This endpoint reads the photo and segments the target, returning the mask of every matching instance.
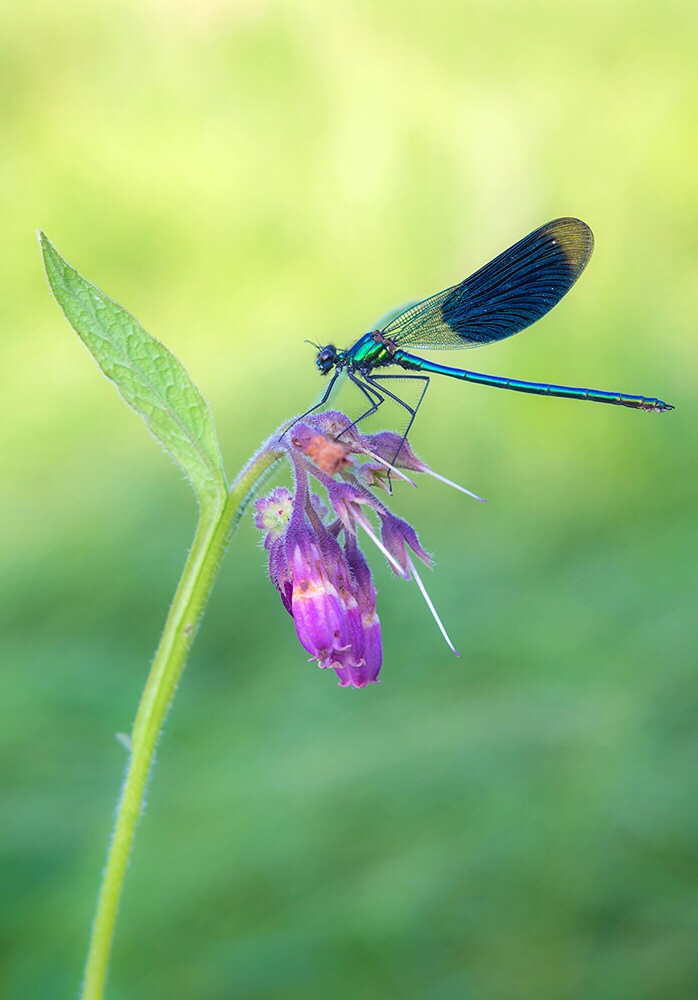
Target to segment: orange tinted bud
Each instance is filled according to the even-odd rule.
[[[323,435],[316,435],[311,437],[301,436],[294,436],[292,443],[297,447],[319,468],[328,475],[333,476],[343,468],[351,464],[349,457],[350,448],[341,441],[334,440]]]

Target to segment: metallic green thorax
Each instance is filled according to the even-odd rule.
[[[363,335],[349,350],[338,353],[337,360],[338,365],[351,367],[361,370],[367,370],[392,364],[395,362],[395,346],[377,330]]]

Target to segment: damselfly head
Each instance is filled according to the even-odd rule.
[[[334,345],[327,345],[319,351],[316,361],[316,363],[322,375],[327,375],[336,364],[337,356],[337,351]]]

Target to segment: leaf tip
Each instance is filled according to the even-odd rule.
[[[54,249],[53,246],[42,229],[36,229],[36,235],[42,256],[45,262],[48,253]]]

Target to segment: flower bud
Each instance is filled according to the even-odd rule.
[[[286,487],[276,487],[269,496],[256,500],[254,522],[256,527],[263,531],[267,532],[264,542],[265,548],[270,548],[272,542],[283,534],[289,522],[293,507],[293,496]]]
[[[425,552],[420,543],[416,531],[404,520],[388,513],[381,516],[382,523],[381,532],[382,542],[390,554],[408,575],[410,562],[406,549],[406,545],[410,547],[420,560],[431,569],[434,560]]]
[[[369,449],[385,461],[397,468],[403,468],[416,472],[429,472],[429,467],[417,457],[406,439],[393,432],[384,431],[367,437]]]

